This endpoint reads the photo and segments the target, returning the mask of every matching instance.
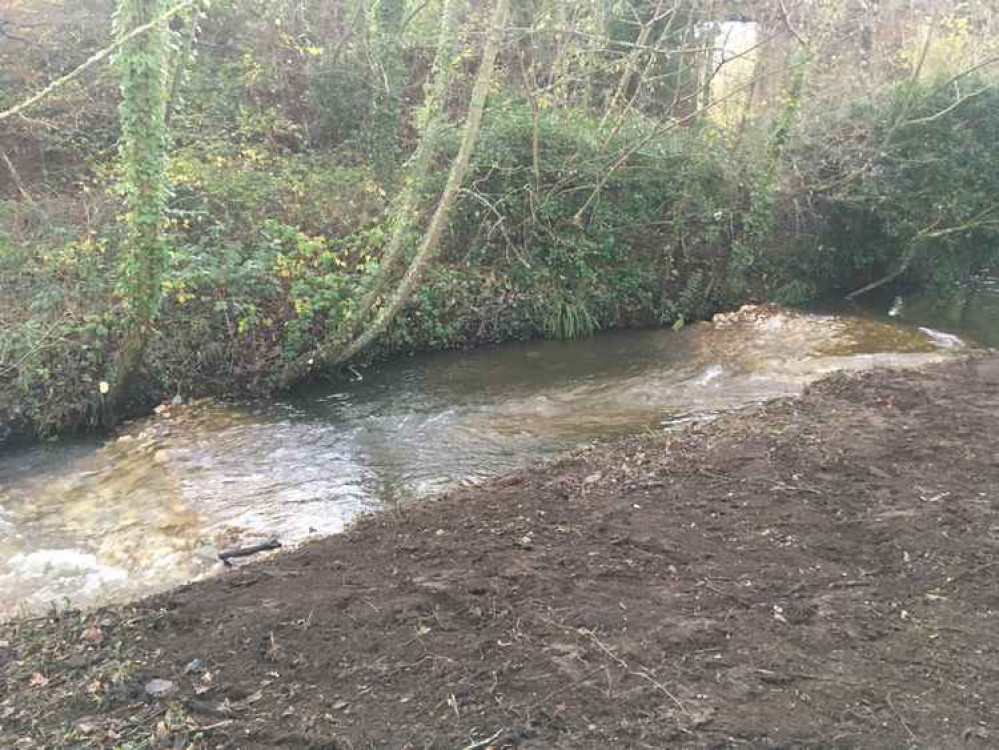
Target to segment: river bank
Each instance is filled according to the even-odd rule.
[[[747,308],[676,332],[657,330],[607,332],[577,342],[526,342],[470,351],[427,354],[376,364],[348,383],[322,384],[268,402],[222,403],[213,401],[160,408],[155,416],[125,424],[111,440],[87,439],[33,446],[0,456],[0,618],[44,614],[52,605],[86,607],[137,600],[219,571],[218,551],[277,538],[290,547],[341,531],[360,513],[406,505],[464,483],[481,481],[567,454],[591,443],[689,423],[765,401],[798,394],[808,384],[833,372],[921,366],[968,355],[968,345],[945,333],[903,324],[764,308]]]
[[[345,533],[131,606],[9,624],[0,628],[0,745],[16,747],[139,747],[342,748],[381,747],[987,748],[999,739],[999,655],[995,640],[995,593],[999,360],[993,357],[911,371],[836,375],[812,386],[804,396],[760,405],[672,435],[627,439],[397,511],[369,516]]]

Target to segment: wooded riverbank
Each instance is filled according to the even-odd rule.
[[[491,2],[392,0],[227,0],[210,4],[186,0],[19,0],[0,11],[0,443],[9,432],[45,438],[108,427],[173,397],[266,397],[374,356],[539,337],[566,339],[643,324],[679,327],[748,302],[808,306],[820,300],[918,294],[962,310],[999,259],[999,99],[995,12],[988,1],[902,5],[884,11],[771,0],[743,3]]]

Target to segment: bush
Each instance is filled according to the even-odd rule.
[[[781,259],[775,275],[784,280],[784,290],[807,288],[821,294],[842,294],[888,277],[895,288],[923,292],[939,298],[951,297],[959,291],[959,282],[999,262],[999,89],[985,81],[963,80],[959,90],[980,93],[956,102],[954,85],[940,80],[896,86],[886,97],[856,104],[843,122],[824,123],[826,149],[797,152],[798,162],[819,185],[805,185],[791,195],[820,188],[813,205],[812,236],[798,237]],[[818,136],[813,133],[802,142],[805,147]]]
[[[4,291],[6,304],[0,305],[0,412],[16,410],[20,418],[42,437],[66,429],[95,426],[100,420],[99,382],[103,373],[109,340],[110,314],[106,307],[108,268],[106,246],[91,239],[59,245],[15,245],[0,234],[0,286]]]
[[[600,327],[700,317],[710,304],[709,297],[681,299],[682,280],[699,268],[704,278],[714,275],[729,241],[726,205],[734,192],[721,168],[719,158],[695,132],[656,136],[655,124],[635,119],[619,132],[608,149],[603,144],[610,134],[584,113],[542,109],[538,122],[539,160],[536,176],[533,149],[533,113],[529,106],[514,99],[498,99],[489,110],[464,199],[455,214],[448,256],[450,261],[490,265],[509,275],[518,289],[534,298],[534,325],[539,334],[567,337],[585,335]],[[634,148],[634,153],[622,167],[613,172],[588,211],[576,218],[618,154]]]

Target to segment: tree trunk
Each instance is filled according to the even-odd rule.
[[[166,0],[126,0],[118,6],[114,20],[115,32],[122,44],[116,63],[119,73],[122,96],[119,112],[122,135],[121,155],[126,235],[117,262],[117,292],[124,312],[122,342],[108,377],[110,388],[107,400],[111,422],[116,408],[121,405],[131,381],[140,365],[160,301],[162,278],[168,258],[161,231],[167,197],[165,178],[167,163],[166,113],[167,109],[167,66],[169,51],[169,32],[163,25],[153,23],[166,14]],[[129,37],[134,29],[149,26],[145,34]]]
[[[380,76],[378,82],[373,127],[372,161],[376,176],[383,185],[390,184],[395,173],[399,157],[399,147],[398,140],[405,70],[402,41],[405,18],[405,0],[379,0],[375,9],[376,35],[374,49]]]
[[[432,140],[421,144],[422,155],[414,156],[411,191],[402,200],[402,214],[374,285],[360,303],[364,318],[359,315],[353,330],[361,330],[347,343],[327,344],[311,355],[301,357],[287,367],[280,377],[280,386],[288,387],[301,378],[314,366],[338,366],[353,358],[381,336],[421,281],[426,270],[439,249],[439,243],[464,180],[477,139],[510,6],[510,0],[497,0],[491,21],[490,29],[473,89],[458,154],[452,164],[446,186],[413,260],[391,297],[374,320],[361,329],[367,315],[374,307],[388,282],[390,268],[402,257],[407,232],[415,225],[424,180],[437,139],[432,112],[424,137],[430,136]],[[450,54],[441,54],[441,49],[451,50],[452,0],[447,0],[445,10],[448,15],[442,31],[441,46],[438,51],[433,94],[437,98],[433,105],[443,108],[446,95]],[[426,167],[421,169],[421,158],[426,158]]]
[[[438,252],[440,241],[468,169],[471,156],[477,142],[481,122],[510,5],[510,0],[497,0],[491,21],[491,26],[474,86],[459,151],[450,171],[447,184],[415,257],[391,299],[377,317],[358,338],[335,354],[330,363],[334,365],[342,364],[357,355],[381,336],[421,281],[430,263]]]
[[[392,222],[392,233],[375,276],[363,297],[348,329],[348,339],[354,339],[368,321],[372,309],[384,291],[398,262],[402,259],[407,241],[420,219],[420,207],[434,154],[437,150],[446,119],[446,104],[454,46],[457,4],[451,0],[444,0],[443,21],[429,87],[423,109],[423,134],[407,170],[407,177],[397,200]]]

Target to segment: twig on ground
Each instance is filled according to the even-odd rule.
[[[483,740],[477,741],[462,748],[462,750],[477,750],[480,748],[484,748],[497,739],[502,735],[504,728],[498,730],[491,736]]]
[[[599,640],[593,631],[585,628],[580,628],[578,632],[588,637],[603,651],[611,658],[621,666],[626,669],[630,669],[630,666],[622,659],[612,652],[613,651]]]
[[[999,565],[999,560],[994,560],[962,572],[950,578],[947,582],[949,583],[953,583],[973,575],[994,566]]]
[[[606,654],[631,674],[637,676],[641,677],[657,688],[673,702],[684,714],[689,715],[689,714],[683,703],[672,693],[660,683],[653,678],[644,667],[640,670],[633,670],[630,665],[618,656],[608,647],[599,640],[593,631],[582,627],[578,632],[586,635]]]
[[[729,597],[746,608],[751,609],[753,605],[741,597],[728,591],[725,591],[713,585],[709,579],[704,579],[701,584],[710,590],[722,596]]]
[[[198,727],[198,731],[202,731],[202,732],[215,730],[227,727],[234,723],[234,719],[226,719],[210,725]]]
[[[895,707],[892,702],[890,694],[886,694],[886,701],[889,708],[899,721],[911,740],[916,740],[917,738],[913,731],[910,728],[902,716]]]
[[[666,696],[686,715],[690,715],[682,701],[660,683],[644,671],[632,671],[631,674],[638,676],[646,680]]]

